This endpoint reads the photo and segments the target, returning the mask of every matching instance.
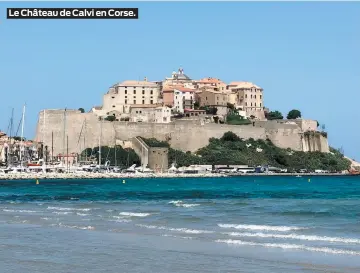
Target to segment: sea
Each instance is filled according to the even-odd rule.
[[[144,178],[73,180],[40,180],[38,185],[34,180],[0,181],[0,272],[50,272],[54,273],[81,272],[154,272],[158,273],[179,272],[250,272],[258,273],[317,272],[360,272],[360,177],[305,177],[248,176],[221,178]]]

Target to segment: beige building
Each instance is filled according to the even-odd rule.
[[[254,116],[258,119],[265,119],[264,113],[263,94],[263,89],[260,87],[250,82],[231,82],[227,87],[228,90],[236,93],[236,105],[241,107],[247,114],[249,116]]]
[[[160,123],[167,123],[171,122],[171,108],[160,106],[162,105],[132,105],[130,108],[130,120],[128,121],[135,122]]]
[[[108,93],[104,95],[102,108],[101,112],[105,115],[110,112],[115,110],[120,113],[130,113],[130,106],[135,105],[150,105],[159,103],[161,101],[160,94],[160,89],[158,84],[152,82],[148,82],[145,78],[145,81],[125,81],[121,83],[115,85],[109,89]]]
[[[219,79],[208,77],[209,78],[204,78],[200,80],[194,82],[196,88],[199,89],[203,88],[204,87],[207,89],[211,89],[215,91],[226,91],[226,87],[227,87],[226,83],[225,83]]]
[[[223,91],[205,90],[203,89],[201,93],[198,93],[198,95],[200,106],[227,106],[228,103],[234,104],[235,106],[236,102],[236,93],[227,91]]]

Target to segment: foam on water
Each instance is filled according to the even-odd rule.
[[[238,224],[218,224],[219,227],[223,228],[227,228],[251,230],[257,230],[272,231],[285,232],[295,230],[297,230],[306,229],[304,228],[292,226],[274,226],[262,225],[258,225]]]
[[[60,223],[58,225],[59,227],[70,228],[74,229],[87,230],[95,230],[95,227],[91,226],[81,226],[71,225],[67,225]]]
[[[75,208],[59,207],[49,207],[46,209],[50,210],[65,211],[89,211],[92,209],[90,208]]]
[[[3,209],[4,212],[11,212],[26,213],[39,213],[39,211],[25,210],[21,210],[7,209]]]
[[[215,242],[230,244],[235,245],[240,245],[257,246],[273,248],[289,249],[300,250],[304,250],[314,252],[320,252],[332,254],[356,255],[360,256],[360,251],[356,251],[340,249],[336,249],[324,247],[311,247],[303,245],[289,244],[266,243],[261,243],[251,242],[238,240],[234,240],[228,239],[230,240],[216,240]]]
[[[120,212],[119,215],[130,217],[146,217],[152,215],[149,213],[141,213],[125,212]]]
[[[224,234],[232,236],[243,237],[251,237],[266,238],[287,239],[301,240],[312,241],[321,241],[332,242],[343,243],[356,244],[360,244],[360,239],[351,238],[333,237],[324,236],[310,235],[287,234],[281,234],[259,233],[247,233],[229,232],[225,232],[227,233],[222,233]]]
[[[198,206],[201,204],[190,204],[184,203],[184,202],[180,200],[175,200],[177,201],[170,201],[169,204],[172,204],[178,207],[179,207],[189,208]]]
[[[137,224],[137,226],[150,229],[155,229],[171,231],[186,233],[191,234],[205,234],[214,233],[213,231],[203,230],[192,229],[184,228],[173,228],[164,226],[146,225],[141,224]]]

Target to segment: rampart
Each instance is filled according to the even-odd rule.
[[[306,126],[312,126],[311,121],[297,121],[292,123],[272,121],[264,122],[256,122],[250,125],[230,125],[209,123],[205,123],[200,120],[180,120],[166,124],[121,122],[99,121],[98,117],[93,113],[84,113],[74,110],[45,110],[40,112],[38,122],[36,133],[35,140],[42,141],[48,146],[50,151],[53,142],[54,155],[73,152],[78,153],[86,147],[94,147],[99,145],[108,146],[113,146],[115,142],[127,141],[135,137],[140,136],[147,138],[154,138],[161,140],[168,141],[173,148],[181,150],[194,152],[200,148],[207,145],[209,138],[220,138],[226,131],[232,131],[240,137],[246,139],[250,138],[259,139],[269,139],[277,146],[283,148],[289,148],[296,151],[317,151],[328,152],[329,148],[327,143],[327,139],[320,135],[313,138],[304,138],[303,130],[300,126],[303,124]]]

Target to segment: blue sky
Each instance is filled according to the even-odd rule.
[[[360,3],[308,2],[156,2],[87,2],[26,2],[4,3],[0,5],[0,81],[1,102],[0,113],[0,129],[6,131],[11,114],[11,109],[15,107],[15,122],[19,123],[23,102],[27,104],[25,133],[28,138],[33,138],[39,111],[45,108],[84,108],[88,110],[93,106],[102,104],[102,97],[110,85],[128,79],[141,79],[146,76],[150,80],[161,80],[181,65],[191,78],[217,77],[227,82],[238,80],[252,81],[264,88],[264,103],[266,107],[286,113],[293,108],[300,109],[304,118],[316,119],[327,128],[330,144],[336,148],[343,147],[345,154],[360,160],[360,116],[359,112],[360,94]],[[6,7],[139,7],[139,20],[6,20]]]

